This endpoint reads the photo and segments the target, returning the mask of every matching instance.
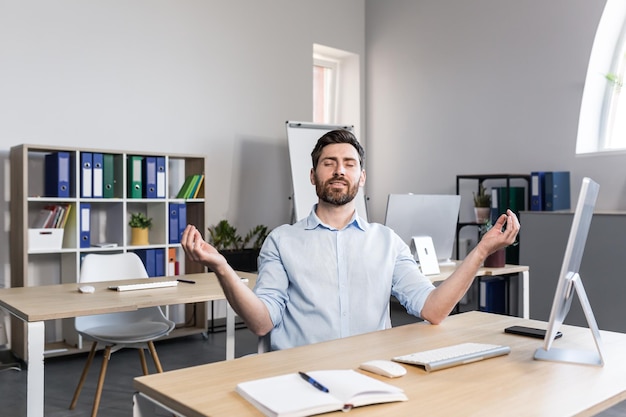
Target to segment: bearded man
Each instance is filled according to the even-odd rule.
[[[438,324],[448,315],[470,286],[478,269],[488,255],[513,243],[519,231],[519,221],[511,209],[501,216],[449,278],[436,287],[421,272],[405,242],[392,229],[377,223],[369,223],[358,215],[354,200],[359,188],[365,185],[365,151],[351,132],[344,130],[334,130],[321,136],[312,152],[311,182],[319,198],[308,217],[292,225],[283,225],[273,230],[263,244],[258,261],[258,277],[254,290],[245,285],[219,252],[202,239],[200,232],[192,225],[187,226],[182,237],[182,247],[191,260],[202,263],[215,272],[230,304],[251,331],[260,336],[271,333],[271,349],[282,349],[385,329],[390,326],[389,305],[391,296],[395,296],[408,312],[433,324]]]

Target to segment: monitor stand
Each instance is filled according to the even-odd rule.
[[[445,259],[439,259],[438,262],[439,266],[442,267],[453,267],[457,265],[457,261],[450,259],[452,258],[449,258]]]
[[[596,351],[590,351],[574,349],[558,348],[551,347],[547,350],[543,348],[538,348],[535,353],[534,358],[540,360],[573,363],[599,366],[603,366],[604,362],[602,354],[602,348],[600,332],[583,285],[579,275],[577,274],[572,278],[574,289],[577,294],[595,343]]]

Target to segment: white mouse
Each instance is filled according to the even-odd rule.
[[[395,362],[387,360],[373,360],[362,363],[359,368],[376,374],[391,378],[398,377],[405,375],[407,371],[403,366]]]
[[[95,287],[90,285],[81,285],[79,288],[79,292],[84,293],[94,293],[95,291]]]

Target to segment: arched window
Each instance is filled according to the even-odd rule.
[[[622,88],[626,75],[626,0],[607,0],[596,34],[589,62],[581,106],[576,150],[576,154],[626,150],[626,91]]]

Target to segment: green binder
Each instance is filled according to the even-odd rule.
[[[113,198],[115,195],[115,186],[114,163],[114,155],[110,154],[103,154],[103,198]]]
[[[143,156],[128,156],[128,198],[142,198],[142,164]]]

